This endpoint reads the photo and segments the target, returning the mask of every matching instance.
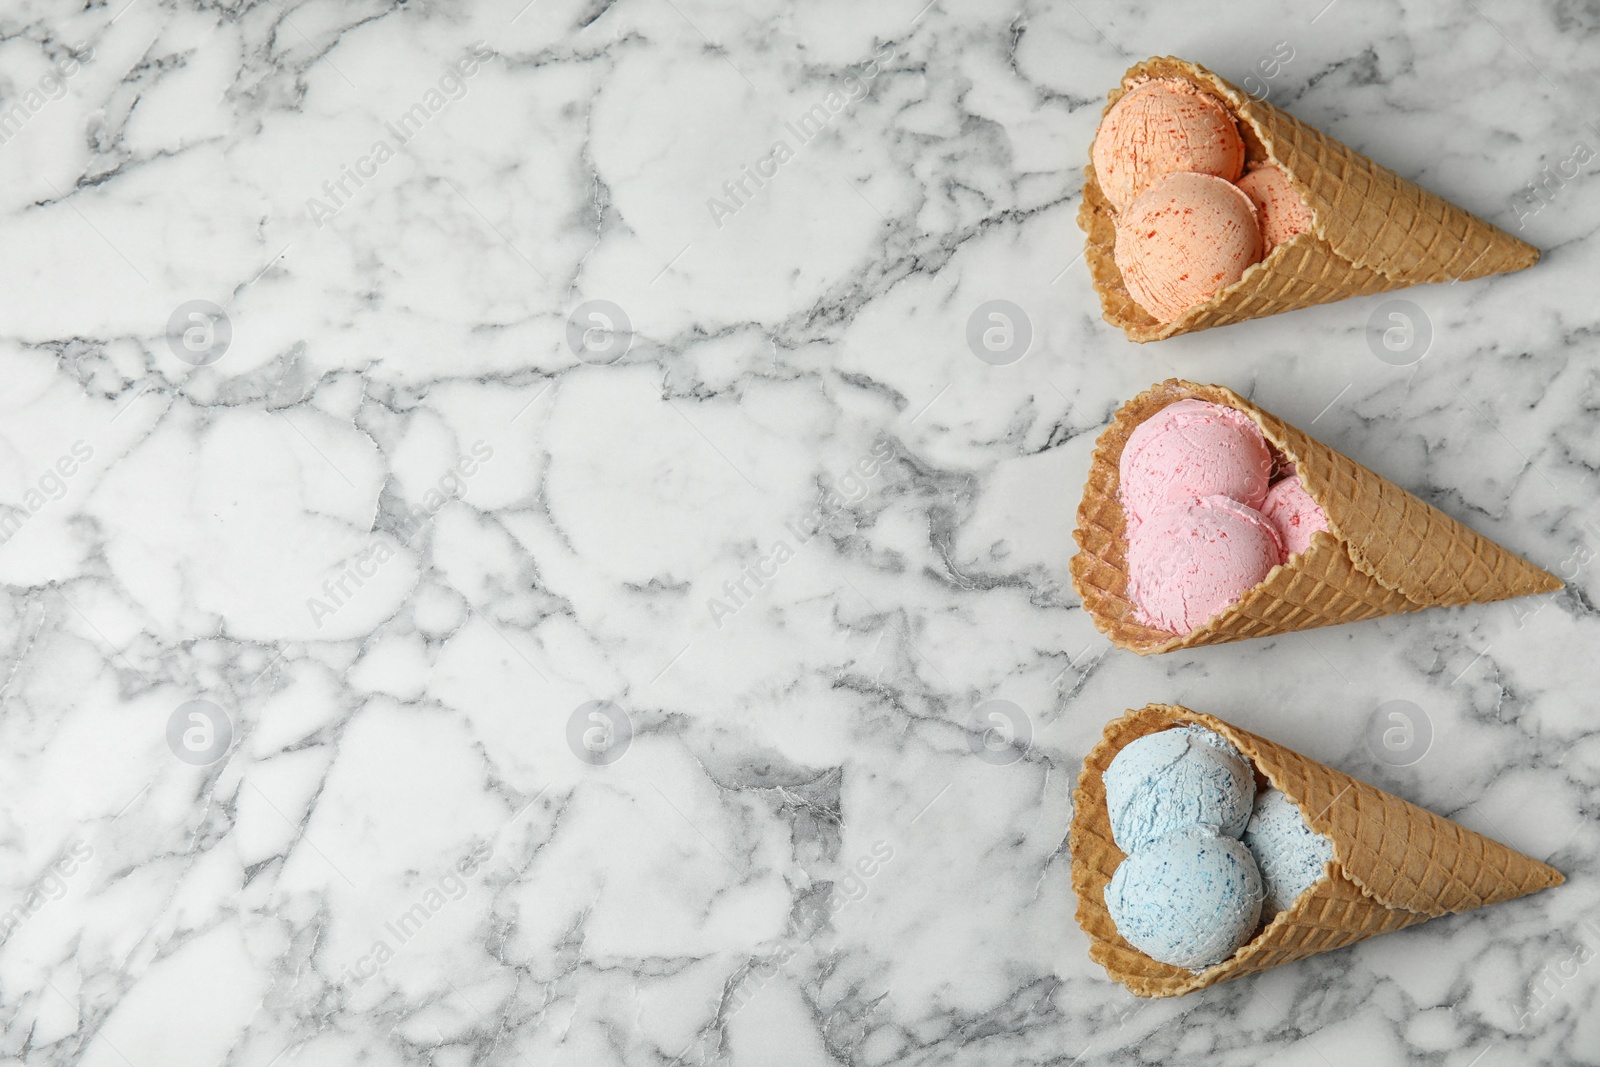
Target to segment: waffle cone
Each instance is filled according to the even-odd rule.
[[[1428,283],[1471,279],[1533,266],[1540,251],[1376,163],[1264,101],[1257,100],[1199,65],[1169,57],[1149,59],[1130,68],[1109,97],[1107,111],[1137,79],[1180,78],[1224,101],[1237,116],[1248,162],[1271,161],[1282,169],[1313,214],[1312,230],[1280,245],[1238,281],[1169,323],[1160,323],[1130,297],[1113,257],[1115,238],[1114,213],[1099,184],[1092,161],[1087,168],[1078,222],[1087,235],[1086,258],[1106,319],[1134,341],[1145,342],[1352,297]]]
[[[1563,883],[1564,875],[1547,865],[1333,769],[1213,717],[1174,705],[1151,704],[1108,723],[1102,741],[1087,755],[1074,797],[1074,814],[1069,839],[1077,921],[1091,940],[1090,956],[1133,993],[1146,997],[1176,996],[1338,948],[1435,917],[1505,901]],[[1184,723],[1198,723],[1230,740],[1255,766],[1258,781],[1280,789],[1296,806],[1312,829],[1332,840],[1334,856],[1321,879],[1228,959],[1199,973],[1155,961],[1122,940],[1104,904],[1103,891],[1125,856],[1113,843],[1102,775],[1121,748],[1139,737]]]
[[[1120,647],[1147,654],[1277,634],[1441,606],[1479,603],[1561,589],[1560,580],[1225,388],[1170,379],[1122,405],[1095,445],[1074,537],[1081,549],[1070,562],[1074,586],[1097,627]],[[1119,465],[1123,448],[1135,426],[1169,404],[1190,397],[1231,407],[1251,417],[1270,444],[1295,466],[1304,486],[1326,513],[1331,531],[1315,533],[1310,548],[1276,567],[1233,605],[1185,636],[1141,625],[1127,596],[1126,525],[1119,493]]]

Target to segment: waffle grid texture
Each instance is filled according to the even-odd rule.
[[[1086,235],[1086,260],[1107,321],[1123,330],[1130,340],[1145,342],[1333,301],[1426,283],[1468,279],[1527,268],[1539,260],[1538,250],[1387,169],[1271,105],[1253,98],[1199,65],[1170,57],[1148,59],[1130,68],[1109,97],[1106,112],[1131,85],[1145,79],[1180,78],[1225,101],[1239,120],[1248,162],[1271,161],[1281,167],[1313,213],[1312,231],[1285,242],[1234,284],[1164,325],[1133,301],[1114,262],[1115,214],[1099,185],[1092,162],[1087,167],[1078,220]]]
[[[1069,564],[1075,588],[1097,627],[1120,647],[1145,654],[1265,636],[1441,606],[1484,602],[1561,589],[1560,580],[1225,388],[1169,379],[1123,404],[1096,443],[1074,534],[1080,549]],[[1270,444],[1294,464],[1304,486],[1326,512],[1331,530],[1315,534],[1310,548],[1274,568],[1265,579],[1223,612],[1187,635],[1176,635],[1139,624],[1127,595],[1126,522],[1118,494],[1121,451],[1137,425],[1171,403],[1191,397],[1234,408],[1252,418]]]
[[[1074,795],[1074,814],[1069,841],[1078,922],[1091,940],[1090,956],[1133,993],[1147,997],[1175,996],[1338,948],[1438,916],[1498,903],[1560,884],[1565,878],[1553,868],[1329,767],[1213,717],[1174,705],[1152,704],[1110,722],[1100,743],[1087,755]],[[1198,723],[1224,736],[1252,761],[1259,777],[1283,792],[1299,809],[1311,828],[1333,840],[1334,858],[1326,867],[1324,877],[1228,960],[1199,973],[1153,961],[1121,938],[1104,905],[1103,890],[1124,856],[1112,839],[1102,775],[1121,748],[1139,737],[1183,723]]]

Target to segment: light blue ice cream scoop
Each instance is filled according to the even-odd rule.
[[[1268,789],[1261,792],[1255,802],[1254,811],[1242,839],[1257,861],[1266,895],[1262,914],[1268,917],[1291,906],[1300,895],[1323,877],[1325,864],[1333,857],[1332,840],[1313,831],[1306,823],[1297,807],[1280,790]]]
[[[1256,784],[1249,763],[1230,742],[1206,728],[1193,724],[1146,735],[1124,746],[1103,774],[1107,807],[1114,840],[1123,853],[1134,854],[1148,842],[1188,826],[1208,827],[1238,839],[1250,819]]]
[[[1151,842],[1119,864],[1103,895],[1107,909],[1121,936],[1139,950],[1160,962],[1199,971],[1229,958],[1256,931],[1263,893],[1257,866],[1249,850],[1238,839],[1194,826]]]

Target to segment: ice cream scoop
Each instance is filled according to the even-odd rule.
[[[1292,185],[1286,173],[1272,163],[1257,164],[1237,182],[1237,187],[1246,194],[1255,206],[1263,243],[1263,257],[1295,235],[1312,230],[1312,212]]]
[[[1121,862],[1104,891],[1105,906],[1120,935],[1133,946],[1159,962],[1199,971],[1227,959],[1251,937],[1258,923],[1263,891],[1255,860],[1240,841],[1203,828],[1190,828],[1159,839]]]
[[[1219,494],[1158,511],[1129,534],[1127,553],[1127,592],[1140,624],[1177,634],[1189,634],[1265,578],[1284,557],[1281,540],[1275,529],[1259,512]]]
[[[1249,763],[1230,742],[1202,726],[1186,726],[1145,735],[1124,746],[1103,773],[1107,810],[1115,843],[1126,853],[1133,854],[1152,841],[1188,827],[1201,827],[1238,838],[1250,819],[1256,784]]]
[[[1116,220],[1114,259],[1130,296],[1156,319],[1167,323],[1236,281],[1262,257],[1262,244],[1255,206],[1247,195],[1231,182],[1207,174],[1174,173],[1161,178],[1140,194]]]
[[[1134,428],[1123,448],[1119,462],[1120,492],[1130,531],[1152,513],[1171,504],[1189,502],[1205,496],[1224,495],[1258,510],[1266,500],[1274,457],[1256,424],[1243,413],[1223,405],[1187,398],[1166,406]]]
[[[1298,808],[1279,790],[1268,788],[1256,797],[1254,810],[1242,839],[1256,859],[1265,893],[1262,914],[1267,917],[1290,907],[1302,893],[1321,880],[1333,855],[1332,841],[1310,829]]]
[[[1314,531],[1328,531],[1329,523],[1325,512],[1305,488],[1298,476],[1290,476],[1272,485],[1260,510],[1278,532],[1283,543],[1286,557],[1306,551],[1310,545]]]
[[[1142,83],[1127,91],[1103,117],[1090,153],[1098,183],[1115,210],[1123,211],[1145,187],[1164,175],[1175,172],[1209,173],[1229,182],[1239,179],[1246,155],[1234,116],[1220,100],[1182,79],[1158,79]]]

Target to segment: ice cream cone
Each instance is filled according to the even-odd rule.
[[[1333,769],[1213,717],[1173,705],[1151,704],[1108,723],[1102,741],[1087,755],[1076,791],[1069,844],[1078,923],[1091,939],[1090,956],[1133,993],[1146,997],[1176,996],[1333,949],[1435,917],[1505,901],[1563,883],[1564,875],[1547,865]],[[1138,737],[1184,723],[1201,724],[1228,739],[1255,765],[1259,784],[1270,783],[1294,803],[1312,829],[1333,841],[1333,856],[1322,878],[1230,958],[1199,973],[1155,961],[1127,943],[1118,933],[1103,901],[1104,890],[1124,855],[1113,841],[1102,776],[1121,748]]]
[[[1070,562],[1074,586],[1097,627],[1118,646],[1146,654],[1282,633],[1441,606],[1480,603],[1561,589],[1560,580],[1478,534],[1385,479],[1220,386],[1205,386],[1174,379],[1155,386],[1122,406],[1096,444],[1074,534],[1080,550]],[[1168,405],[1188,397],[1232,407],[1252,418],[1268,442],[1294,464],[1304,486],[1326,513],[1330,529],[1313,535],[1311,547],[1278,566],[1230,607],[1187,635],[1177,635],[1140,624],[1127,594],[1126,522],[1119,496],[1119,463],[1124,446],[1136,425]]]
[[[1115,232],[1113,211],[1097,181],[1092,162],[1087,168],[1078,221],[1087,236],[1086,259],[1107,320],[1134,341],[1144,342],[1352,297],[1427,283],[1470,279],[1529,267],[1539,260],[1539,250],[1410,182],[1262,100],[1256,100],[1197,64],[1170,57],[1149,59],[1130,68],[1110,97],[1107,111],[1136,80],[1181,78],[1224,101],[1238,117],[1248,162],[1273,161],[1284,171],[1313,214],[1312,230],[1281,244],[1239,280],[1170,322],[1161,323],[1131,299],[1114,260]]]

